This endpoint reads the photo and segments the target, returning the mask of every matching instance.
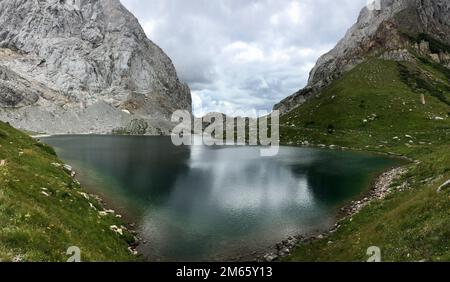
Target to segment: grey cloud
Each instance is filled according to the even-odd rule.
[[[200,115],[200,99],[203,105],[202,112],[215,111],[230,113],[237,110],[260,109],[270,110],[275,103],[303,87],[306,83],[310,69],[321,54],[332,48],[356,19],[359,12],[368,0],[342,0],[338,1],[326,0],[122,0],[123,4],[137,16],[149,37],[171,57],[181,78],[189,84],[193,93],[195,112]]]

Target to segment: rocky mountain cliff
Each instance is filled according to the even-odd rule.
[[[450,1],[446,0],[379,0],[371,7],[375,9],[364,8],[361,12],[357,22],[347,33],[334,49],[320,58],[311,72],[307,86],[301,90],[277,104],[274,108],[284,113],[289,112],[320,92],[333,81],[359,64],[369,57],[376,57],[398,61],[406,61],[411,59],[411,52],[417,52],[430,58],[434,61],[450,67],[450,50],[439,42],[450,44]]]
[[[132,127],[138,123],[149,134],[168,133],[172,126],[169,121],[172,112],[178,109],[191,110],[191,97],[189,87],[179,80],[175,69],[169,57],[157,46],[149,40],[135,17],[123,7],[119,0],[0,0],[0,120],[6,121],[17,127],[33,131],[55,134],[66,133],[108,133]]]

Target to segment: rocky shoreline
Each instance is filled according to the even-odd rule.
[[[396,167],[385,172],[376,178],[370,190],[361,200],[354,201],[340,209],[339,218],[336,224],[329,230],[325,232],[320,232],[303,235],[290,236],[269,249],[273,250],[261,255],[254,251],[253,255],[257,257],[253,261],[262,262],[272,262],[279,261],[283,258],[288,256],[300,245],[323,239],[336,232],[340,227],[340,222],[359,213],[360,210],[369,204],[374,200],[380,200],[386,197],[392,190],[390,189],[393,182],[400,177],[408,172],[407,168],[402,167]],[[133,238],[133,242],[127,242],[129,246],[128,250],[135,256],[139,256],[138,249],[138,245],[147,243],[143,239],[139,238],[138,233],[135,229],[135,223],[127,222],[122,225],[113,225],[109,227],[111,231],[121,236],[129,235]],[[98,209],[90,202],[91,208],[98,210],[99,216],[103,217],[111,215],[119,219],[123,219],[122,215],[111,209],[105,208],[108,206],[104,199],[97,195],[89,193],[79,192],[88,202],[91,198],[101,204],[102,209]],[[60,167],[70,175],[76,184],[81,185],[76,178],[76,172],[70,165],[58,163],[53,163],[54,166]],[[333,150],[340,150],[344,151],[349,149],[332,145],[328,147]],[[32,137],[36,139],[47,137],[51,137],[53,135],[37,135]],[[395,188],[398,190],[403,190],[409,187],[405,184]],[[307,147],[326,148],[326,146],[316,146],[310,145]],[[396,155],[395,156],[412,162],[412,160]],[[242,262],[243,257],[235,259]],[[246,261],[252,260],[250,255]],[[391,156],[393,154],[382,154]]]
[[[340,224],[343,220],[350,219],[373,201],[383,199],[392,192],[391,186],[395,181],[408,172],[408,168],[400,167],[393,168],[383,173],[377,177],[369,192],[360,200],[354,201],[340,209],[340,217],[335,225],[329,231],[314,234],[291,236],[274,246],[272,251],[260,257],[255,258],[257,262],[274,262],[279,261],[288,256],[300,245],[308,244],[316,240],[321,240],[336,232],[341,226]],[[396,190],[404,190],[408,188],[408,183],[404,183],[396,188]]]

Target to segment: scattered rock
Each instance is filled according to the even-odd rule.
[[[0,160],[0,167],[7,165],[6,164],[6,160]]]
[[[114,232],[122,236],[123,234],[123,229],[122,229],[115,225],[111,225],[113,226],[110,226],[110,229]]]
[[[360,210],[369,204],[372,200],[385,198],[391,191],[392,183],[403,175],[407,173],[408,169],[401,167],[399,168],[395,168],[382,174],[377,180],[368,196],[364,197],[362,200],[352,202],[349,206],[342,208],[341,210],[349,221],[353,221],[353,215],[357,214]],[[326,234],[320,234],[316,236],[312,236],[305,238],[302,236],[291,237],[287,240],[284,240],[280,243],[275,245],[276,254],[272,253],[266,254],[264,257],[264,261],[271,262],[281,257],[289,255],[296,246],[301,243],[305,243],[326,238],[327,234],[334,233],[340,228],[340,224],[336,223],[334,227],[330,229],[328,233]],[[403,184],[395,189],[403,190],[409,187],[408,183],[403,183]],[[333,241],[328,241],[328,244],[333,244]],[[450,185],[450,180],[449,180],[447,185]]]
[[[17,263],[22,262],[24,260],[24,256],[22,255],[16,255],[12,260],[12,262]]]
[[[385,52],[380,58],[385,60],[402,61],[414,61],[414,57],[405,49],[400,49],[398,50],[394,50]]]
[[[290,252],[291,252],[289,248],[283,248],[285,249],[281,250],[281,256],[285,256],[290,254]]]
[[[88,194],[83,192],[78,192],[78,194],[79,194],[85,198],[86,200],[90,200],[90,198]]]
[[[76,173],[70,165],[65,164],[64,166],[63,164],[63,168],[71,177],[75,177]]]
[[[104,217],[108,215],[109,214],[104,211],[100,211],[99,214],[100,216]]]
[[[439,187],[437,191],[438,193],[442,192],[446,189],[450,187],[450,179],[448,180]]]
[[[341,209],[345,214],[349,215],[353,215],[359,212],[363,208],[369,204],[373,199],[382,199],[386,197],[391,191],[392,182],[407,173],[407,169],[403,168],[396,168],[384,173],[377,179],[375,184],[373,188],[370,192],[368,196],[363,199],[364,200],[354,202],[350,205]],[[404,190],[408,187],[408,183],[404,183],[396,188],[399,190]]]
[[[129,247],[128,246],[128,250],[135,256],[139,255],[138,254],[137,250],[133,249],[135,248]]]
[[[278,256],[274,254],[269,254],[264,256],[264,260],[267,262],[272,262],[278,259]]]

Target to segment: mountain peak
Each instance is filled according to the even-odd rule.
[[[0,2],[0,65],[8,69],[9,77],[15,77],[14,81],[7,81],[0,79],[0,87],[8,89],[9,98],[0,97],[0,117],[18,127],[48,133],[107,133],[116,128],[125,126],[134,119],[144,119],[158,129],[163,128],[166,134],[171,126],[169,122],[171,114],[178,109],[191,110],[191,99],[189,87],[180,81],[171,60],[159,47],[149,40],[136,18],[117,0],[5,0]],[[11,83],[18,89],[23,89],[33,84],[39,99],[29,99],[21,103],[23,95],[10,87]],[[1,101],[13,101],[14,103],[2,103]]]
[[[446,0],[378,0],[373,6],[363,8],[356,23],[349,29],[344,37],[331,51],[320,57],[310,74],[307,86],[298,92],[277,104],[274,108],[284,113],[292,110],[314,96],[334,80],[371,56],[378,56],[386,59],[405,60],[409,58],[408,49],[417,48],[412,41],[424,36],[429,40],[435,40],[450,44],[450,2]]]

